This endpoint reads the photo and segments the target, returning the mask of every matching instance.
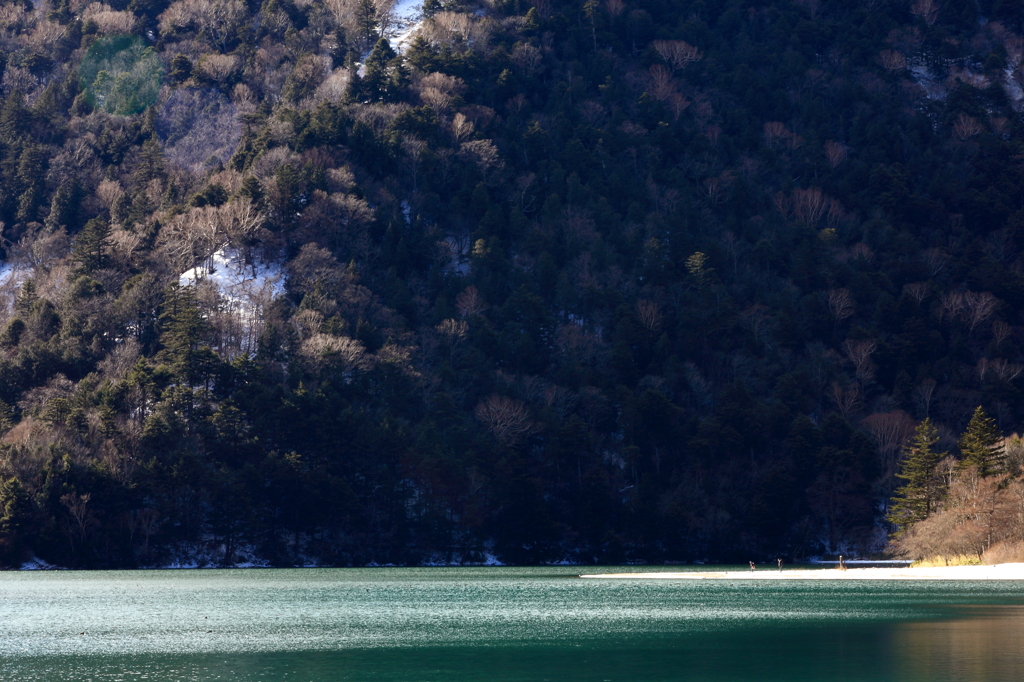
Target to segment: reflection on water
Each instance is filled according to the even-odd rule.
[[[362,569],[0,574],[0,680],[446,680],[623,682],[685,680],[736,682],[743,680],[817,681],[1024,680],[1024,584],[1010,583],[784,581],[589,581],[572,578],[575,569],[495,569]]]
[[[962,607],[956,619],[933,621],[905,622],[895,627],[891,638],[892,654],[902,679],[998,680],[1024,679],[1024,606],[988,606],[983,608]]]

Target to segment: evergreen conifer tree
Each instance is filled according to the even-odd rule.
[[[0,437],[14,426],[15,422],[15,415],[13,410],[7,403],[0,399]]]
[[[937,431],[930,419],[925,419],[917,428],[914,437],[906,446],[900,472],[895,475],[907,482],[896,490],[890,504],[887,520],[897,527],[896,535],[902,534],[911,525],[926,518],[934,509],[935,504],[941,495],[941,484],[935,475],[936,465],[947,453],[933,451],[933,447],[939,440]]]
[[[87,222],[75,241],[72,257],[79,264],[79,273],[91,273],[104,268],[109,263],[108,249],[106,241],[110,232],[109,224],[103,218],[93,218]]]
[[[13,565],[19,563],[23,542],[23,531],[28,522],[31,512],[30,502],[27,494],[17,477],[7,478],[0,477],[0,565]]]
[[[15,303],[15,312],[21,316],[26,317],[30,314],[35,303],[38,299],[37,289],[33,279],[28,279],[23,283],[20,291]]]
[[[210,349],[202,347],[203,336],[207,330],[207,323],[198,308],[192,288],[173,285],[166,294],[163,313],[161,319],[163,330],[160,341],[164,348],[157,357],[167,364],[176,377],[189,386],[200,385],[205,372]]]
[[[395,78],[399,70],[396,61],[397,55],[390,45],[387,39],[382,37],[377,42],[365,63],[365,73],[362,84],[365,93],[373,100],[387,100],[397,85]]]
[[[1002,471],[1005,457],[1003,446],[1001,445],[1002,435],[993,419],[986,414],[981,406],[978,406],[958,443],[961,453],[961,468],[974,466],[982,477],[990,476]]]
[[[81,199],[81,188],[73,177],[70,181],[62,182],[58,187],[52,198],[49,213],[45,221],[46,229],[55,230],[62,228],[71,229],[77,227],[75,219]]]

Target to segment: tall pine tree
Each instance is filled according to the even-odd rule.
[[[109,262],[107,238],[110,232],[109,224],[102,218],[94,218],[88,221],[75,240],[71,258],[78,263],[78,274],[87,274],[105,268]]]
[[[209,325],[198,308],[193,287],[183,287],[176,284],[167,289],[161,318],[162,332],[159,342],[165,347],[158,354],[158,359],[166,364],[178,380],[189,387],[193,387],[207,383],[215,357],[204,341]]]
[[[986,477],[999,473],[1004,469],[1005,452],[1001,443],[1002,435],[993,419],[986,414],[980,405],[974,413],[965,431],[961,436],[958,443],[961,454],[961,468],[974,466],[980,475]]]
[[[887,521],[898,528],[894,534],[898,536],[905,532],[911,525],[926,518],[933,510],[942,493],[942,483],[935,474],[936,465],[947,453],[934,451],[933,447],[939,440],[937,430],[930,419],[925,419],[917,428],[914,437],[906,446],[900,472],[895,475],[907,483],[897,489],[890,503]]]

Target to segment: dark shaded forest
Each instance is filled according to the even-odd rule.
[[[507,563],[739,560],[880,551],[906,445],[928,417],[927,445],[961,458],[957,440],[981,405],[1000,436],[1022,430],[1024,367],[1024,10],[1016,0],[490,0],[427,0],[411,33],[388,0],[110,0],[44,0],[0,5],[0,562],[15,566],[32,556],[66,567],[112,567],[259,562],[280,565],[503,561]],[[1011,437],[999,453],[1017,471],[1024,447]]]

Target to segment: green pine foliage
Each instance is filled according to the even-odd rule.
[[[926,419],[918,425],[914,436],[904,449],[902,465],[896,477],[906,482],[897,489],[890,503],[886,520],[895,527],[897,536],[903,533],[915,523],[924,520],[934,511],[943,493],[942,481],[935,470],[938,464],[947,454],[933,448],[939,441],[937,429],[930,419]]]
[[[29,536],[32,509],[28,495],[18,479],[14,477],[8,478],[0,477],[0,567],[18,566],[26,549]]]
[[[109,246],[107,242],[110,232],[109,222],[102,218],[94,218],[87,222],[75,240],[71,258],[78,264],[78,271],[84,274],[91,273],[104,268],[109,264]]]
[[[991,476],[1002,472],[1005,467],[1005,452],[1002,444],[1003,436],[994,420],[986,414],[980,405],[975,411],[966,429],[958,441],[961,456],[960,467],[974,467],[982,477]]]

